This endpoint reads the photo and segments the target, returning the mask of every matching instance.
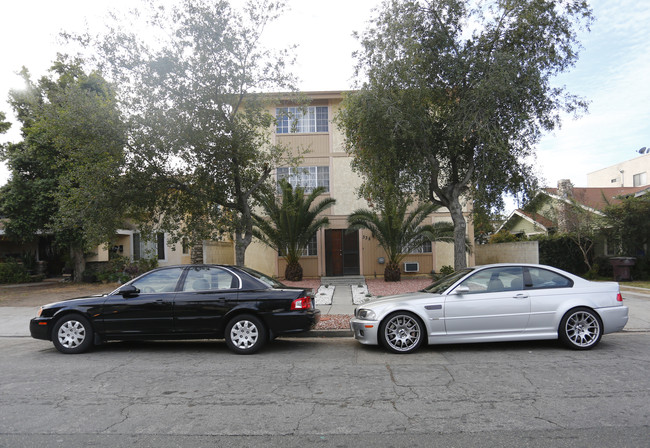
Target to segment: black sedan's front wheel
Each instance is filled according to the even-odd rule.
[[[230,321],[225,328],[225,338],[227,346],[236,353],[241,354],[252,354],[257,352],[267,342],[267,332],[265,327],[261,320],[255,316],[246,314],[237,316]]]
[[[391,352],[403,354],[410,353],[418,349],[422,344],[425,332],[423,324],[419,318],[413,314],[408,312],[397,312],[388,316],[379,326],[379,336],[382,343]]]
[[[93,344],[93,330],[91,324],[85,317],[76,314],[72,314],[63,317],[57,321],[53,329],[52,337],[52,341],[56,349],[62,353],[67,354],[73,354],[82,353],[90,349]]]

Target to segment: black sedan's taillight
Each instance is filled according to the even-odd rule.
[[[310,309],[312,306],[312,301],[311,297],[307,296],[303,296],[296,299],[292,302],[291,306],[291,310],[299,310]]]

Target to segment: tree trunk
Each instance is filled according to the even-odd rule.
[[[385,282],[397,282],[401,280],[401,271],[398,264],[389,262],[386,267],[384,271],[384,278]]]
[[[70,246],[70,258],[73,265],[73,282],[81,282],[83,278],[83,274],[85,270],[85,261],[83,248],[79,246]]]
[[[458,196],[454,195],[451,199],[448,206],[454,226],[454,269],[457,271],[466,267],[467,267],[466,252],[466,232],[467,226],[460,201]]]
[[[289,281],[301,281],[303,278],[303,269],[299,262],[293,262],[286,265],[285,271],[285,279]]]
[[[238,266],[245,266],[245,253],[247,248],[250,244],[252,240],[252,233],[247,232],[243,234],[243,237],[241,232],[237,231],[235,234],[235,264]]]

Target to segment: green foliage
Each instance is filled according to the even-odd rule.
[[[489,244],[505,243],[512,242],[525,241],[527,238],[525,234],[513,234],[506,230],[502,230],[490,236],[489,240]]]
[[[130,205],[137,216],[157,229],[168,232],[173,242],[187,236],[192,242],[204,239],[220,239],[224,233],[230,233],[235,243],[237,264],[243,264],[245,251],[252,238],[254,195],[264,184],[269,183],[272,167],[278,165],[283,153],[281,148],[273,146],[270,136],[275,117],[267,110],[272,97],[258,92],[292,91],[293,78],[285,73],[288,56],[286,48],[277,53],[262,47],[262,32],[282,11],[282,4],[271,0],[249,1],[235,9],[227,0],[182,0],[164,5],[150,0],[144,9],[109,23],[109,29],[90,40],[99,56],[100,62],[116,81],[129,124],[129,153],[126,177],[132,190]]]
[[[288,263],[285,272],[285,279],[292,281],[302,281],[302,269],[299,262],[302,252],[307,246],[310,240],[320,228],[326,226],[329,222],[328,217],[318,217],[322,212],[333,205],[336,201],[332,198],[326,198],[317,203],[313,202],[325,191],[324,187],[315,188],[307,195],[302,187],[294,188],[283,178],[279,183],[283,198],[279,201],[272,190],[260,195],[260,204],[264,211],[265,217],[253,215],[255,226],[252,233],[265,244],[282,254]]]
[[[453,267],[448,265],[443,265],[440,270],[440,274],[444,277],[452,274],[455,272]]]
[[[605,216],[605,220],[608,230],[610,240],[609,242],[619,249],[622,255],[635,256],[642,256],[650,245],[650,194],[647,193],[638,197],[629,197],[624,199],[618,204],[609,206],[604,210]]]
[[[584,275],[590,268],[586,266],[582,252],[573,239],[566,235],[557,234],[555,235],[545,236],[543,235],[530,238],[539,241],[539,263],[546,265],[553,266],[578,275]],[[591,259],[594,255],[590,252],[588,255]]]
[[[346,149],[354,158],[353,167],[365,179],[360,193],[375,202],[381,202],[384,182],[390,183],[406,194],[416,192],[420,199],[448,208],[455,226],[454,255],[456,268],[465,267],[466,226],[460,199],[464,194],[487,208],[501,208],[503,192],[532,192],[536,183],[533,167],[526,163],[542,133],[559,125],[559,111],[585,110],[587,103],[551,83],[551,78],[571,67],[577,59],[576,28],[591,22],[591,11],[585,2],[516,0],[506,2],[494,1],[470,3],[464,0],[425,1],[409,0],[391,0],[384,3],[368,29],[360,38],[362,49],[358,54],[357,75],[367,75],[356,92],[347,96],[338,119],[344,130]]]
[[[426,218],[439,207],[425,203],[420,203],[409,212],[409,208],[413,204],[413,199],[404,199],[398,196],[386,196],[382,202],[380,214],[371,210],[357,209],[348,218],[349,229],[365,229],[369,230],[386,253],[388,260],[385,270],[384,277],[386,281],[399,281],[401,277],[399,266],[404,257],[426,241],[432,241],[453,242],[453,224],[444,222],[422,225]]]
[[[31,278],[26,268],[22,265],[14,261],[9,261],[0,263],[0,284],[15,283],[24,283],[29,282]]]
[[[83,268],[83,252],[112,238],[116,229],[122,226],[121,203],[118,193],[123,156],[124,137],[123,127],[113,88],[96,72],[86,72],[82,66],[84,61],[59,56],[50,70],[50,74],[33,83],[27,70],[23,69],[22,74],[26,85],[25,89],[10,91],[10,102],[22,125],[23,142],[8,145],[2,154],[11,171],[11,179],[0,191],[0,213],[9,219],[4,227],[8,236],[19,241],[30,241],[38,231],[53,235],[58,246],[69,248],[74,255],[75,279],[80,281]]]
[[[154,258],[147,259],[145,258],[132,262],[129,257],[120,256],[110,259],[97,273],[97,279],[102,282],[119,283],[124,283],[146,272],[158,267],[158,260]]]

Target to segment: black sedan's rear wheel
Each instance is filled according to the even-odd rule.
[[[571,310],[565,314],[561,321],[559,331],[559,339],[566,345],[571,348],[579,350],[585,350],[590,349],[597,345],[602,336],[602,323],[599,316],[593,310],[583,307],[579,307]]]
[[[82,353],[90,349],[93,344],[93,330],[89,321],[83,316],[76,314],[72,314],[63,317],[57,321],[53,329],[52,337],[52,341],[56,349],[62,353],[67,354],[73,354]]]
[[[255,316],[244,314],[235,317],[228,323],[225,329],[225,338],[227,346],[236,353],[241,354],[252,354],[257,352],[267,342],[267,331],[261,320]]]
[[[419,318],[414,314],[407,312],[395,312],[387,317],[379,326],[379,336],[382,343],[386,348],[392,352],[401,354],[410,353],[418,349],[421,345],[425,336],[425,327]]]

